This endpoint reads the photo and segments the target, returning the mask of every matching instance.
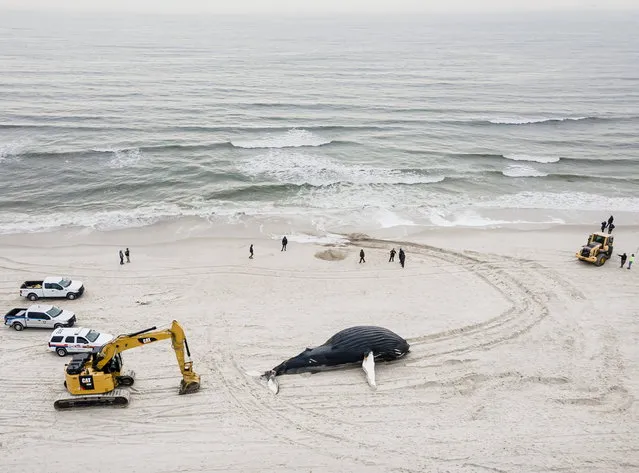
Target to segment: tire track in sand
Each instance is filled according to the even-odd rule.
[[[509,308],[489,320],[439,333],[422,335],[411,339],[411,353],[404,361],[406,366],[419,370],[419,361],[448,355],[487,349],[525,334],[539,323],[550,313],[545,300],[551,297],[575,296],[578,292],[559,276],[540,265],[525,261],[493,255],[469,254],[411,243],[369,239],[352,241],[353,245],[375,248],[385,248],[390,245],[400,246],[408,251],[461,267],[499,292],[509,301]],[[421,471],[434,461],[458,463],[462,458],[440,458],[410,449],[393,448],[387,443],[366,441],[357,433],[362,427],[313,409],[313,403],[305,405],[304,400],[294,403],[282,396],[272,397],[263,385],[245,372],[235,359],[231,346],[219,346],[219,355],[214,363],[225,390],[239,411],[270,434],[287,443],[312,449],[333,457],[349,458],[364,465],[402,471]],[[375,394],[390,394],[393,389],[392,369],[387,371],[389,388]],[[367,407],[367,399],[361,397],[348,408]],[[345,455],[344,444],[352,446],[351,452],[366,453]],[[229,336],[224,339],[232,340],[229,323],[224,321]],[[407,469],[408,458],[413,462]]]

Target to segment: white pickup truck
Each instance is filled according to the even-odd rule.
[[[4,324],[15,329],[16,331],[20,331],[26,328],[48,328],[52,329],[62,327],[72,327],[76,321],[75,313],[50,305],[33,305],[27,308],[15,308],[9,311],[4,317]]]
[[[66,278],[55,276],[50,276],[43,280],[35,281],[25,281],[20,288],[20,295],[27,298],[33,302],[40,298],[66,298],[70,300],[76,299],[84,293],[84,287],[82,281],[72,280]]]

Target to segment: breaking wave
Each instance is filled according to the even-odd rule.
[[[236,141],[230,141],[234,147],[251,149],[260,148],[286,148],[309,147],[316,147],[329,144],[333,141],[325,138],[304,129],[292,129],[283,134],[279,134],[266,136],[252,140]]]
[[[503,155],[503,158],[514,161],[527,161],[547,164],[548,163],[555,163],[560,161],[561,157],[551,156],[534,156],[518,154],[513,154],[511,155]]]
[[[325,157],[297,153],[293,154],[271,149],[268,153],[244,161],[238,165],[238,170],[244,174],[256,180],[265,180],[298,185],[308,184],[314,186],[323,186],[341,183],[350,183],[358,185],[393,184],[429,184],[442,182],[446,176],[410,169],[397,169],[346,163]]]
[[[529,166],[513,165],[502,171],[502,174],[507,177],[544,177],[548,176],[548,173],[543,172]]]

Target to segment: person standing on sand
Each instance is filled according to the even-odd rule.
[[[361,249],[360,252],[360,258],[359,263],[365,263],[365,254],[363,249]]]
[[[394,259],[396,252],[394,248],[393,247],[390,251],[390,255],[389,262],[394,262]]]
[[[613,223],[614,217],[611,215],[608,220],[607,223],[609,228]]]
[[[119,250],[119,252],[120,264],[123,265],[124,263],[124,255],[122,251],[123,250]]]
[[[621,264],[620,268],[623,268],[627,259],[627,254],[624,252],[623,254],[619,255],[621,259]]]
[[[282,240],[282,247],[281,251],[286,251],[286,249],[288,241],[286,236],[284,236]]]
[[[635,258],[635,256],[634,254],[630,254],[632,255],[630,256],[627,269],[630,270]]]
[[[125,249],[125,253],[124,253],[126,257],[127,263],[130,263],[130,251],[128,247]]]
[[[251,244],[249,250],[250,254],[249,259],[253,259],[254,252],[253,248],[253,244]]]
[[[602,221],[601,224],[601,232],[605,232],[604,231],[607,225],[606,221]]]
[[[400,248],[399,251],[399,260],[402,268],[406,267],[405,266],[405,254],[402,248]]]
[[[608,226],[608,234],[611,234],[615,227],[615,225],[611,223]]]

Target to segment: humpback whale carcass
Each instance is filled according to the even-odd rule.
[[[410,346],[406,340],[386,328],[374,326],[355,326],[343,330],[335,334],[322,345],[315,348],[307,348],[300,354],[285,361],[263,375],[267,380],[269,389],[276,394],[279,390],[279,385],[275,376],[294,373],[320,371],[324,368],[360,363],[366,375],[368,384],[372,387],[376,387],[374,366],[376,361],[390,361],[398,359],[406,355],[409,351]]]

